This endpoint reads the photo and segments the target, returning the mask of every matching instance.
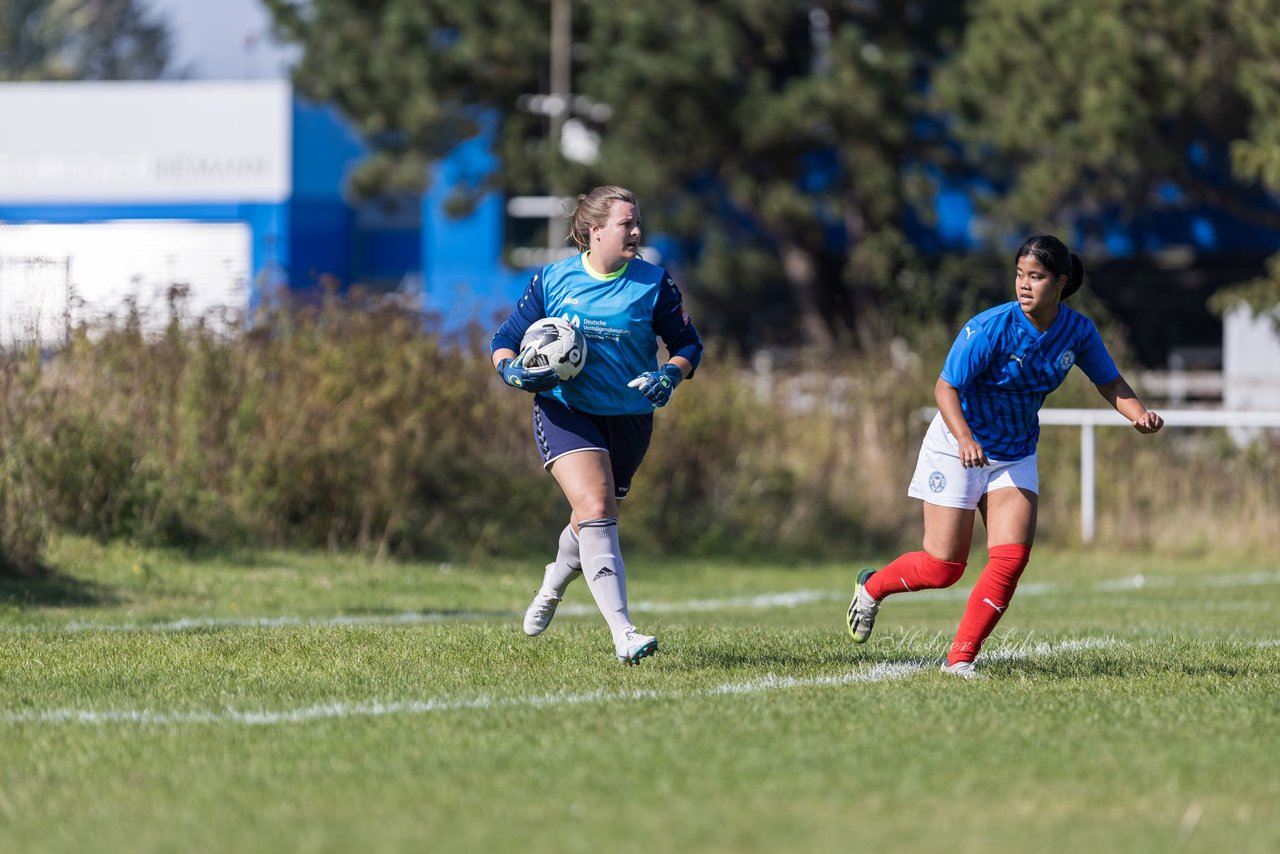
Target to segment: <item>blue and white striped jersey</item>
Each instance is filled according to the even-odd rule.
[[[1017,300],[988,309],[972,318],[957,337],[944,364],[940,377],[959,391],[963,412],[976,440],[992,460],[1011,461],[1023,458],[1035,452],[1039,434],[1038,412],[1048,394],[1060,387],[1073,365],[1078,365],[1095,385],[1104,385],[1116,380],[1120,375],[1091,319],[1062,304],[1053,325],[1042,334],[1025,315]]]
[[[598,415],[640,414],[654,411],[647,398],[626,384],[643,372],[656,370],[657,337],[661,337],[670,354],[687,358],[696,370],[702,351],[701,339],[684,309],[680,291],[666,269],[637,258],[612,274],[600,275],[585,262],[585,253],[543,267],[531,280],[517,306],[493,337],[490,352],[506,347],[518,352],[523,335],[531,324],[546,316],[561,316],[583,329],[589,345],[585,367],[576,377],[543,394],[556,398],[572,409]]]

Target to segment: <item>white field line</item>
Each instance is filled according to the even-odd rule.
[[[186,631],[202,629],[235,628],[325,627],[342,626],[393,625],[413,625],[472,620],[495,616],[495,612],[458,610],[435,612],[405,612],[397,614],[372,616],[342,615],[332,617],[310,618],[290,616],[230,618],[194,617],[159,623],[128,623],[112,624],[77,621],[45,628],[47,630],[74,632],[97,631],[107,632],[114,631]],[[40,627],[28,627],[36,631]],[[14,631],[7,627],[4,631]]]
[[[0,719],[7,724],[38,723],[170,725],[202,724],[262,726],[304,723],[323,720],[384,717],[395,715],[423,715],[453,711],[519,708],[548,708],[594,704],[614,704],[644,700],[675,701],[704,697],[752,695],[799,688],[830,687],[900,680],[938,667],[934,660],[914,660],[901,662],[881,662],[840,674],[809,677],[787,677],[770,673],[757,679],[688,691],[633,690],[515,696],[480,695],[468,698],[430,698],[414,701],[375,701],[360,703],[335,702],[285,710],[245,710],[229,708],[209,710],[164,711],[149,709],[88,709],[66,708],[6,712]],[[1087,638],[1076,640],[1009,647],[984,654],[984,659],[1005,661],[1042,658],[1119,645],[1112,638]]]
[[[375,616],[345,615],[309,618],[293,616],[228,618],[194,617],[162,622],[101,623],[78,621],[56,624],[20,625],[0,625],[0,633],[71,632],[177,632],[203,629],[359,626],[407,626],[488,619],[502,615],[497,612],[458,610],[435,612],[409,612]],[[632,601],[630,611],[637,613],[662,614],[735,610],[763,610],[798,607],[811,604],[849,600],[852,591],[804,589],[756,596],[662,602]],[[1097,592],[1120,593],[1151,588],[1171,588],[1187,582],[1176,578],[1138,575],[1094,582],[1083,589]],[[1280,584],[1280,571],[1215,576],[1204,584],[1214,587],[1236,587]],[[967,600],[972,588],[916,591],[903,601],[913,602]],[[1072,585],[1055,582],[1031,582],[1019,585],[1017,594],[1020,598],[1052,594],[1072,589]],[[556,611],[560,616],[594,616],[599,613],[593,604],[567,602]]]

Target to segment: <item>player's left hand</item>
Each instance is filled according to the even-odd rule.
[[[1152,411],[1147,411],[1144,415],[1132,422],[1134,427],[1139,433],[1148,434],[1154,433],[1158,431],[1163,427],[1164,423],[1163,419],[1156,413]]]
[[[655,407],[662,407],[668,403],[677,384],[682,381],[683,376],[679,368],[675,364],[667,363],[660,371],[650,371],[643,373],[628,383],[628,387],[638,389],[649,401]]]

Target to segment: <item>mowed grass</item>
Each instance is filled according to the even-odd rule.
[[[980,662],[988,679],[966,682],[935,671],[965,604],[963,588],[888,600],[871,643],[856,647],[842,627],[854,572],[866,555],[844,564],[754,565],[633,559],[628,568],[634,620],[661,638],[661,654],[631,669],[618,664],[584,584],[573,586],[551,630],[535,640],[522,635],[519,619],[542,570],[539,564],[378,565],[348,558],[263,552],[200,560],[63,539],[51,554],[64,573],[57,581],[0,585],[0,851],[974,851],[1277,851],[1280,846],[1280,562],[1261,557],[1218,560],[1036,550],[1022,588]]]

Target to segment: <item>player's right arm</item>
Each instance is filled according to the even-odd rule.
[[[491,358],[496,368],[503,359],[516,357],[523,337],[530,325],[546,316],[542,284],[542,271],[534,274],[515,308],[495,333],[491,342]]]
[[[988,465],[989,461],[984,450],[974,437],[961,405],[960,390],[968,386],[990,363],[992,350],[984,327],[974,318],[969,321],[958,335],[949,353],[940,376],[935,385],[935,400],[944,423],[957,441],[962,466],[968,468]]]
[[[546,391],[558,384],[558,378],[551,367],[528,368],[523,365],[518,354],[518,348],[526,330],[535,322],[545,317],[545,305],[542,289],[542,270],[532,277],[516,307],[496,332],[491,342],[491,362],[505,384],[530,392]]]
[[[940,377],[935,384],[935,400],[944,422],[958,443],[960,459],[964,468],[987,466],[989,461],[982,446],[973,437],[971,429],[963,413],[959,391],[944,379]]]

